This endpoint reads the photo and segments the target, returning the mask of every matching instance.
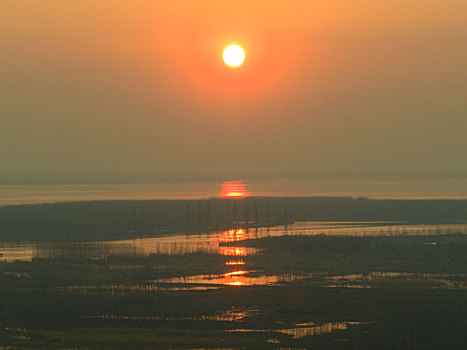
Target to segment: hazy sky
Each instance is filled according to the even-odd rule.
[[[433,1],[429,0],[283,1],[212,1],[22,0],[2,0],[0,4],[0,182],[126,182],[174,180],[216,180],[293,177],[358,177],[379,176],[458,177],[467,176],[467,8],[465,0]],[[242,68],[228,68],[222,61],[222,49],[231,42],[242,44],[247,58]]]

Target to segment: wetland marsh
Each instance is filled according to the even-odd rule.
[[[179,234],[150,235],[133,239],[93,242],[4,242],[0,244],[3,254],[0,264],[0,338],[2,347],[14,349],[31,348],[111,349],[117,347],[129,347],[137,349],[281,349],[376,349],[405,348],[416,349],[439,348],[459,349],[466,341],[463,331],[467,306],[467,227],[464,223],[432,225],[411,224],[400,222],[301,222],[287,227],[237,228],[221,231]]]

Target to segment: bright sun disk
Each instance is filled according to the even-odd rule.
[[[223,53],[223,57],[224,61],[228,66],[233,67],[237,67],[243,64],[245,57],[245,53],[242,47],[238,45],[229,45],[224,49]]]

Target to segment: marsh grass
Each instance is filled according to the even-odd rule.
[[[146,286],[152,280],[176,276],[227,272],[224,256],[198,253],[173,256],[129,254],[103,254],[101,259],[96,259],[90,254],[75,254],[71,247],[68,254],[51,254],[34,260],[0,264],[0,338],[4,347],[37,349],[64,348],[108,349],[123,348],[141,349],[224,348],[272,349],[276,347],[322,349],[462,349],[467,343],[466,327],[467,293],[465,289],[467,266],[467,236],[455,234],[449,235],[372,237],[286,236],[246,241],[241,244],[261,249],[259,254],[247,257],[244,268],[268,274],[311,273],[310,278],[274,286],[233,287],[225,286],[208,290],[177,291],[137,288],[129,288],[118,293],[110,293],[106,285]],[[292,329],[311,322],[321,324],[340,322],[364,322],[364,324],[325,334],[296,338],[273,330]],[[233,329],[261,329],[269,332],[226,332]],[[241,316],[223,320],[217,316],[228,313]],[[363,282],[365,288],[352,288]],[[89,286],[94,288],[74,288],[78,286]]]

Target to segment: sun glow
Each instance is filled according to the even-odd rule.
[[[242,47],[238,45],[229,45],[224,49],[223,54],[223,59],[226,64],[231,67],[237,67],[243,64],[245,57],[245,53]]]
[[[224,182],[222,185],[222,191],[220,195],[221,198],[242,198],[247,197],[251,194],[247,191],[244,184],[240,181],[227,181],[229,182]]]

